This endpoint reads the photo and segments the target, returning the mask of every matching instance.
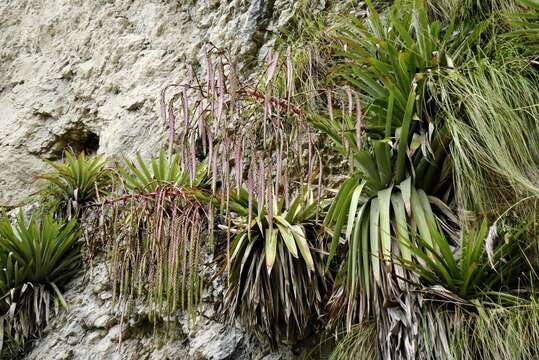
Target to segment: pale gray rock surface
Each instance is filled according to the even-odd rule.
[[[57,159],[66,145],[110,155],[130,155],[136,151],[155,153],[162,139],[164,127],[160,119],[159,98],[160,90],[167,84],[181,82],[189,65],[196,69],[204,64],[205,44],[210,43],[227,50],[236,59],[242,73],[249,73],[272,41],[274,31],[293,15],[294,1],[286,0],[200,0],[166,0],[3,0],[0,6],[0,206],[15,207],[36,189],[34,177],[45,169],[42,159]]]
[[[110,288],[109,276],[104,261],[99,261],[93,269],[72,281],[65,295],[65,299],[69,306],[59,312],[46,329],[42,337],[34,342],[31,351],[25,356],[26,360],[71,359],[83,360],[106,359],[193,359],[205,360],[246,359],[261,359],[267,356],[277,359],[288,359],[287,352],[273,352],[253,339],[241,328],[225,325],[215,310],[216,305],[211,297],[206,296],[206,301],[202,304],[199,315],[194,323],[189,315],[180,313],[166,322],[158,322],[155,326],[149,322],[144,306],[135,306],[135,310],[122,317],[122,308],[114,305]]]

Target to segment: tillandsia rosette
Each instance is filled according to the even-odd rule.
[[[304,188],[286,207],[284,198],[275,196],[267,200],[263,207],[259,206],[258,199],[246,189],[241,189],[239,193],[232,195],[229,206],[231,214],[229,226],[223,226],[231,238],[229,251],[230,255],[228,262],[222,266],[228,268],[227,290],[224,305],[230,318],[237,318],[250,329],[254,331],[262,338],[268,338],[274,341],[300,339],[308,335],[309,324],[315,324],[323,309],[323,300],[327,293],[328,277],[324,277],[324,257],[325,235],[315,221],[320,207],[313,192]]]
[[[59,306],[67,306],[61,291],[70,279],[80,271],[81,259],[79,239],[80,232],[75,218],[68,221],[62,220],[55,220],[52,214],[43,215],[39,212],[40,217],[32,215],[27,220],[21,209],[13,225],[7,216],[0,218],[0,266],[3,270],[0,274],[0,292],[3,296],[0,304],[2,328],[2,338],[6,338],[8,347],[23,348],[26,340],[40,333]]]

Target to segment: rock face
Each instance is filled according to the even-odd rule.
[[[127,316],[122,316],[121,309],[113,305],[110,283],[106,266],[100,261],[91,271],[72,281],[64,296],[69,308],[60,312],[54,319],[40,339],[35,342],[32,349],[25,358],[29,360],[43,360],[47,359],[62,360],[74,359],[81,360],[104,359],[185,359],[214,360],[237,359],[241,360],[256,359],[287,359],[291,357],[286,351],[272,352],[265,348],[240,328],[225,325],[219,321],[218,314],[215,310],[216,303],[207,297],[201,308],[201,312],[194,324],[189,315],[180,314],[166,323],[162,322],[155,325],[149,322],[143,306],[139,307]]]
[[[195,69],[204,64],[205,44],[211,43],[228,51],[237,61],[243,73],[248,73],[264,54],[275,30],[292,16],[296,2],[288,0],[186,0],[182,1],[172,0],[3,0],[0,5],[0,207],[15,207],[35,189],[33,177],[44,170],[42,159],[58,159],[67,144],[78,150],[95,151],[109,155],[130,154],[138,150],[144,153],[155,152],[162,139],[164,128],[159,116],[159,92],[167,84],[180,83],[190,65]]]

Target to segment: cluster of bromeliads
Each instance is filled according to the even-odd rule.
[[[162,94],[162,117],[168,128],[168,146],[157,158],[126,160],[119,166],[106,166],[105,160],[66,153],[65,163],[52,163],[56,171],[42,176],[47,185],[40,193],[45,202],[27,221],[21,212],[13,226],[6,217],[0,224],[0,281],[3,332],[11,347],[36,333],[48,321],[50,308],[64,302],[60,290],[80,267],[81,255],[106,250],[118,304],[145,298],[153,320],[182,310],[195,314],[207,279],[208,254],[214,256],[225,281],[224,310],[230,320],[237,320],[270,343],[298,341],[325,330],[338,336],[331,356],[335,359],[364,358],[530,359],[539,357],[539,305],[534,284],[538,262],[537,202],[539,198],[539,95],[538,50],[539,6],[535,1],[401,0],[380,12],[367,0],[368,13],[365,19],[300,16],[292,21],[294,30],[283,56],[276,50],[268,55],[267,70],[255,87],[238,78],[234,61],[215,49],[208,52],[205,81],[193,75],[185,83],[167,86]],[[93,241],[81,242],[78,222],[92,223]]]

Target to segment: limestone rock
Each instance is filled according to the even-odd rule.
[[[160,90],[167,84],[180,82],[190,64],[197,69],[205,55],[204,44],[211,43],[235,56],[243,73],[249,73],[273,35],[272,30],[286,23],[293,11],[295,1],[281,0],[176,1],[118,0],[81,1],[77,0],[10,0],[0,2],[0,165],[0,206],[15,207],[36,189],[34,177],[46,168],[41,159],[58,159],[64,146],[71,146],[78,150],[96,151],[112,156],[129,155],[139,150],[143,153],[155,153],[163,137],[164,128],[160,119],[159,98]]]
[[[203,304],[200,315],[194,324],[188,315],[179,313],[177,318],[169,319],[168,323],[161,322],[155,326],[148,321],[144,305],[123,318],[118,308],[112,304],[112,297],[102,295],[110,293],[107,268],[103,259],[99,259],[96,266],[89,272],[78,277],[71,282],[65,295],[68,309],[64,309],[54,318],[46,329],[42,337],[34,342],[31,351],[25,356],[26,360],[73,359],[82,360],[105,359],[187,359],[214,360],[239,359],[260,359],[267,356],[277,359],[281,358],[281,352],[271,352],[240,328],[223,324],[214,312],[206,310],[212,307],[212,303]]]

